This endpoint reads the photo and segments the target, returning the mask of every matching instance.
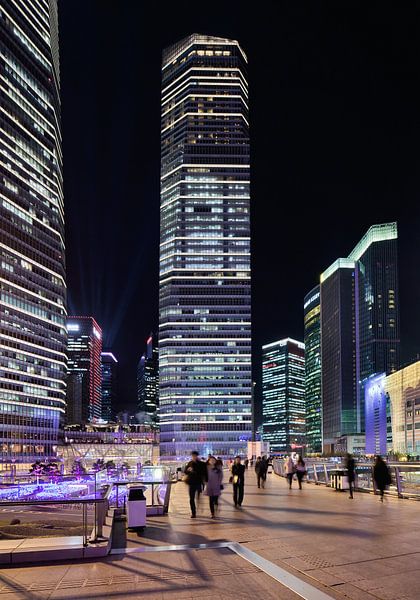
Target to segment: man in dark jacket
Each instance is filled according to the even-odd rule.
[[[191,454],[191,461],[185,466],[186,482],[189,487],[189,494],[191,513],[191,518],[196,518],[196,508],[195,497],[197,493],[198,497],[202,492],[203,484],[206,480],[207,471],[205,463],[199,460],[198,456],[198,452],[194,451]]]
[[[350,453],[347,453],[346,457],[346,461],[345,465],[347,472],[349,487],[349,499],[353,499],[354,488],[355,478],[355,461],[353,457]]]
[[[387,465],[379,454],[376,458],[375,464],[373,470],[373,476],[376,488],[380,494],[380,499],[383,503],[385,488],[391,484],[391,477],[389,469]]]
[[[242,505],[244,494],[244,486],[245,466],[241,462],[241,457],[237,455],[231,469],[232,474],[233,492],[233,498],[235,507],[239,507]]]

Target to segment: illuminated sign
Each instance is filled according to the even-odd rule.
[[[70,323],[68,324],[67,325],[67,329],[70,333],[71,330],[73,332],[81,330],[79,324],[74,323]]]
[[[317,292],[307,300],[304,304],[304,309],[306,309],[311,303],[320,298],[320,294],[321,293]]]

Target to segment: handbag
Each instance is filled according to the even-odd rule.
[[[233,484],[237,484],[239,480],[239,476],[238,475],[234,475],[233,478]]]
[[[230,476],[229,479],[229,483],[233,483],[233,476]]]

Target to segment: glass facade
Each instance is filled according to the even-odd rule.
[[[64,219],[59,84],[57,6],[54,0],[38,0],[31,2],[20,0],[2,0],[0,14],[0,86],[1,90],[0,135],[0,434],[2,468],[32,462],[37,459],[54,457],[61,423],[65,410],[66,339],[66,309]]]
[[[385,378],[384,389],[389,399],[392,435],[392,440],[387,449],[397,452],[412,454],[416,456],[420,455],[420,360],[389,375]]]
[[[321,298],[321,351],[322,397],[323,446],[325,452],[333,452],[336,439],[344,435],[360,432],[361,422],[358,378],[357,343],[356,334],[358,313],[356,303],[357,272],[354,261],[336,261],[334,269],[330,269],[328,273],[321,276],[320,294]]]
[[[68,335],[68,374],[66,419],[68,424],[79,424],[96,421],[102,417],[101,401],[102,397],[101,366],[102,338],[102,330],[92,317],[68,317],[67,325]]]
[[[237,41],[194,34],[167,49],[163,55],[162,78],[161,172],[160,322],[159,341],[161,456],[183,459],[195,448],[203,455],[210,453],[226,457],[246,452],[247,442],[251,437],[251,307],[250,284],[250,184],[247,59]]]
[[[318,285],[305,296],[304,303],[304,332],[305,354],[305,394],[306,416],[306,445],[307,453],[318,453],[322,452],[322,424],[321,401],[321,332],[320,309],[320,287]]]
[[[334,439],[340,435],[365,432],[364,383],[372,375],[383,372],[389,373],[398,368],[400,359],[398,271],[397,258],[397,223],[372,225],[347,258],[337,260],[321,276],[321,330],[322,364],[323,428],[325,450],[331,450]]]
[[[288,338],[263,346],[262,375],[263,397],[263,440],[270,443],[270,451],[279,452],[287,452],[304,448],[305,444],[305,344]]]
[[[114,354],[108,350],[101,353],[101,411],[102,419],[106,421],[112,421],[117,411],[117,397],[118,375],[118,362]]]
[[[139,418],[141,419],[149,417],[156,423],[158,419],[159,403],[159,367],[158,348],[155,336],[151,333],[146,343],[146,351],[142,356],[138,364],[137,377],[138,403],[138,409],[141,414]]]
[[[375,373],[391,373],[399,368],[400,358],[400,336],[397,252],[397,223],[373,225],[348,257],[357,261],[360,282],[359,289],[359,316],[360,376],[361,382]]]

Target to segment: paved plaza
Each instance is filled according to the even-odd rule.
[[[337,492],[321,486],[305,485],[301,492],[296,487],[290,492],[284,480],[273,474],[269,474],[266,489],[257,489],[254,473],[248,470],[244,504],[241,510],[233,507],[230,485],[226,483],[218,519],[211,520],[206,496],[200,499],[197,520],[190,519],[186,485],[180,482],[173,487],[169,516],[149,518],[144,534],[129,533],[127,540],[117,530],[113,544],[113,554],[106,558],[94,561],[76,561],[60,564],[5,568],[0,570],[0,600],[19,599],[23,600],[86,598],[143,598],[164,600],[208,598],[221,599],[294,599],[305,597],[311,600],[349,598],[355,600],[419,600],[420,593],[420,503],[388,497],[383,504],[373,495],[358,493],[352,501],[345,492]]]

